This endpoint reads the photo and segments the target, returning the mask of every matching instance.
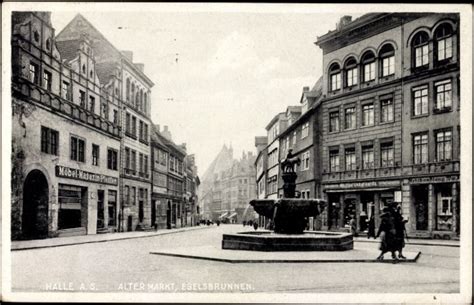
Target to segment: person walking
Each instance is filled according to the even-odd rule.
[[[398,252],[398,258],[402,259],[406,259],[406,258],[402,253],[403,249],[405,246],[405,242],[406,230],[405,225],[408,221],[403,219],[403,217],[401,213],[401,208],[399,205],[396,210],[394,208],[393,211],[394,223],[396,232],[395,239],[395,247]]]
[[[396,244],[395,240],[396,234],[394,219],[389,207],[385,207],[382,214],[380,215],[381,221],[376,237],[377,238],[381,235],[381,241],[380,248],[381,252],[377,259],[378,260],[384,260],[384,254],[390,251],[392,255],[392,259],[397,259],[395,254],[396,248]]]
[[[376,237],[375,230],[375,219],[373,215],[371,215],[368,221],[368,230],[367,237],[369,240],[372,236],[375,240]]]
[[[350,221],[349,220],[350,229],[351,233],[356,237],[358,235],[357,232],[357,224],[355,218],[354,214],[353,216],[352,214]]]

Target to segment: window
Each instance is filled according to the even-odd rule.
[[[99,165],[99,146],[94,144],[92,144],[92,165],[97,166]]]
[[[374,125],[374,106],[371,102],[371,104],[366,104],[362,106],[362,126],[370,126]]]
[[[346,171],[355,170],[356,170],[356,163],[355,148],[353,147],[349,148],[346,148],[345,151],[345,167]]]
[[[445,131],[440,131],[436,132],[435,136],[436,144],[436,161],[448,161],[452,159],[452,131],[450,130],[443,130]]]
[[[351,108],[346,108],[344,112],[344,123],[345,129],[352,129],[356,128],[356,111],[355,107],[349,107]]]
[[[130,203],[130,190],[129,186],[125,186],[124,189],[125,189],[124,192],[125,193],[124,196],[125,201],[128,206]]]
[[[125,168],[127,169],[131,169],[130,164],[130,150],[127,146],[125,149]]]
[[[390,167],[394,166],[394,155],[393,142],[385,142],[380,144],[381,158],[381,167]]]
[[[434,106],[436,110],[450,109],[452,104],[452,85],[451,80],[443,80],[445,81],[438,82],[434,84],[436,95],[435,100],[435,104]]]
[[[393,100],[392,98],[388,98],[386,99],[382,99],[380,104],[381,110],[380,108],[381,113],[380,120],[382,123],[395,121],[394,120],[394,109]]]
[[[113,122],[114,124],[118,124],[118,112],[117,110],[113,110]]]
[[[439,26],[435,33],[435,45],[436,51],[437,61],[443,61],[452,58],[453,54],[453,30],[450,24],[443,24]]]
[[[89,109],[90,112],[95,113],[95,98],[94,96],[90,96]]]
[[[370,169],[374,168],[374,150],[372,145],[370,146],[363,146],[362,149],[362,168],[365,169]]]
[[[51,84],[52,74],[49,72],[45,70],[44,72],[43,70],[43,88],[49,91],[51,91]]]
[[[144,171],[143,170],[143,154],[141,153],[139,153],[139,172],[140,176]]]
[[[62,82],[61,93],[61,97],[65,99],[69,99],[69,83],[65,81]]]
[[[369,51],[363,54],[361,62],[362,62],[363,82],[368,82],[374,80],[375,80],[375,56],[373,52]]]
[[[147,113],[147,93],[144,93],[143,106],[143,112],[146,113]]]
[[[101,111],[100,109],[101,117],[102,117],[106,119],[108,119],[108,110],[107,103],[103,102],[101,104]]]
[[[59,135],[58,131],[42,126],[41,127],[41,151],[45,153],[54,155],[58,155],[58,147]]]
[[[127,78],[126,83],[126,101],[129,102],[130,100],[130,80],[131,79]]]
[[[340,89],[341,87],[341,76],[340,67],[337,63],[333,63],[335,64],[332,64],[329,70],[330,80],[330,91],[335,91]]]
[[[127,133],[131,133],[131,115],[128,113],[126,113],[126,131]]]
[[[131,129],[132,134],[136,137],[137,131],[136,132],[137,124],[137,120],[135,116],[132,116],[132,131]]]
[[[308,136],[309,130],[309,122],[308,122],[304,124],[303,123],[301,137],[304,138]]]
[[[339,171],[339,150],[331,150],[329,153],[330,171],[331,172],[335,172]]]
[[[428,161],[428,135],[429,134],[425,133],[423,134],[419,134],[414,136],[413,139],[413,152],[414,158],[413,160],[414,164],[420,164],[427,163]]]
[[[293,133],[293,141],[292,145],[295,146],[297,141],[297,132],[296,129]]]
[[[136,173],[136,151],[132,150],[131,153],[131,171],[132,169],[134,176]]]
[[[309,169],[310,159],[310,151],[307,151],[302,154],[302,170],[306,170]]]
[[[30,62],[29,69],[29,81],[35,84],[38,84],[39,82],[38,74],[39,72],[39,67],[37,64]]]
[[[82,66],[82,73],[85,74],[86,74],[86,67],[84,63]]]
[[[143,121],[139,120],[139,139],[142,140],[143,138]]]
[[[421,67],[426,66],[429,64],[429,46],[428,48],[429,37],[427,33],[423,31],[416,34],[416,35],[413,39],[412,44],[414,63],[414,67],[417,68]]]
[[[352,86],[357,85],[358,81],[358,71],[357,64],[356,60],[352,57],[346,61],[345,66],[345,73],[346,78],[345,80],[347,88]]]
[[[413,88],[413,116],[428,114],[428,86],[423,86],[421,87]]]
[[[143,170],[144,174],[148,175],[148,156],[146,155],[144,155],[144,168]]]
[[[81,90],[79,90],[80,96],[80,105],[82,108],[86,108],[86,101],[85,92]]]
[[[71,136],[70,146],[71,156],[70,154],[71,160],[82,162],[85,162],[85,141],[82,139],[78,138],[74,136]]]
[[[144,136],[143,140],[147,142],[148,142],[148,126],[145,122],[144,125]]]
[[[131,98],[130,96],[131,100],[130,101],[132,105],[134,105],[134,101],[135,89],[135,84],[132,84],[131,89]]]
[[[117,170],[118,157],[118,153],[116,150],[108,148],[107,159],[107,168],[113,170]]]
[[[339,131],[339,111],[334,111],[329,113],[329,125],[330,123],[329,130],[330,132],[334,132]]]
[[[131,203],[132,205],[136,205],[136,187],[131,187]]]
[[[395,55],[394,57],[395,52],[394,47],[390,44],[385,44],[381,49],[379,55],[381,59],[382,65],[382,76],[384,77],[395,74]]]

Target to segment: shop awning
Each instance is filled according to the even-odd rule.
[[[226,218],[232,218],[236,216],[237,214],[238,213],[233,213]]]
[[[228,214],[228,212],[226,212],[222,214],[218,217],[220,219],[227,216]]]
[[[397,187],[392,187],[394,188],[377,188],[353,189],[329,189],[323,190],[328,193],[330,192],[333,193],[348,193],[352,192],[371,191],[384,191],[397,189]]]

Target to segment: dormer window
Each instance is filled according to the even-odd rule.
[[[86,74],[86,67],[84,63],[82,66],[82,73],[85,74]]]
[[[34,40],[35,42],[39,42],[40,38],[40,36],[37,30],[34,30],[33,35]]]
[[[341,73],[339,64],[335,63],[331,65],[329,70],[330,80],[330,91],[335,91],[340,89],[341,87]]]
[[[90,74],[90,78],[93,78],[94,74],[94,73],[91,69]]]
[[[379,55],[381,63],[381,68],[382,68],[381,72],[383,78],[387,76],[392,75],[395,73],[395,52],[394,47],[390,44],[385,44],[381,49]]]
[[[49,37],[46,41],[46,49],[49,50],[51,49],[51,41]]]
[[[426,66],[429,64],[429,49],[428,45],[429,41],[429,37],[427,33],[422,31],[417,34],[416,35],[413,39],[412,44],[413,55],[414,61],[414,67],[417,68],[421,67]]]
[[[435,53],[437,57],[437,61],[441,61],[446,60],[452,58],[453,54],[453,30],[450,24],[443,24],[439,26],[435,33],[435,45],[436,51]]]

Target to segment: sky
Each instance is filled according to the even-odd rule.
[[[82,13],[117,49],[133,51],[133,62],[145,64],[145,73],[155,83],[151,96],[151,119],[156,124],[168,126],[176,143],[186,143],[188,153],[196,155],[198,172],[201,176],[224,145],[233,145],[234,157],[239,158],[243,151],[256,151],[254,144],[255,136],[266,135],[265,127],[277,113],[284,112],[289,105],[299,105],[303,86],[312,86],[322,74],[322,50],[313,43],[320,36],[334,29],[342,14],[284,12],[280,13],[206,12],[167,12],[153,11],[131,12],[110,12],[96,11],[52,12],[52,22],[57,34],[78,13]]]

